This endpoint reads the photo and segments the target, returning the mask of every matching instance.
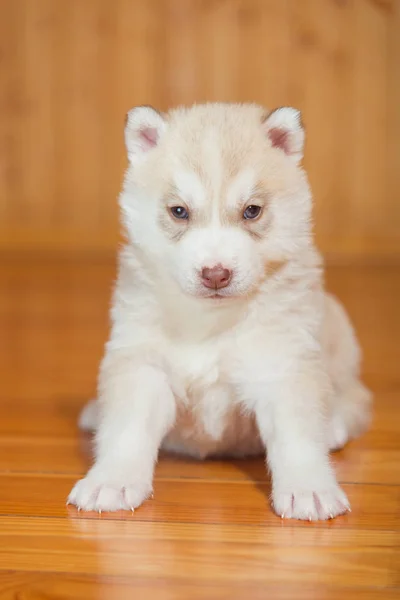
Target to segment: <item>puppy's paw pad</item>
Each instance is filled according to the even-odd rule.
[[[142,484],[122,485],[100,482],[87,476],[86,478],[77,482],[70,494],[67,503],[75,506],[80,510],[100,512],[111,512],[121,510],[128,510],[132,511],[142,504],[152,493],[151,487]]]
[[[288,518],[313,521],[330,519],[350,511],[349,501],[343,491],[337,486],[329,490],[307,491],[302,490],[289,492],[285,491],[274,491],[273,496],[273,506],[277,514],[283,518]]]

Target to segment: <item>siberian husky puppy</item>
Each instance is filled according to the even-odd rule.
[[[272,478],[272,507],[280,517],[310,520],[328,519],[350,510],[347,497],[337,483],[328,454],[365,430],[370,418],[370,394],[359,380],[360,351],[351,325],[341,305],[323,290],[321,258],[314,246],[311,221],[312,197],[306,174],[300,165],[303,154],[304,130],[298,110],[286,107],[271,111],[255,105],[207,104],[160,113],[147,106],[132,109],[127,116],[125,136],[129,164],[120,198],[122,220],[128,241],[119,258],[119,271],[111,310],[112,328],[99,375],[98,401],[89,403],[81,416],[81,428],[96,430],[96,454],[94,467],[73,489],[67,501],[83,510],[108,511],[135,509],[151,495],[154,466],[160,449],[201,458],[212,456],[246,456],[264,453]]]

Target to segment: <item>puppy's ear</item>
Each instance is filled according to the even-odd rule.
[[[300,111],[294,108],[288,107],[282,107],[272,111],[263,121],[263,127],[267,135],[271,142],[272,146],[280,149],[287,155],[293,159],[295,163],[299,163],[303,156],[303,152],[305,135],[302,123]]]
[[[125,142],[127,151],[128,159],[131,163],[135,163],[148,152],[157,146],[158,142],[166,127],[166,122],[163,116],[157,111],[149,106],[140,106],[132,109],[126,114],[125,129]]]

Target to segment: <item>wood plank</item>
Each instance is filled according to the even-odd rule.
[[[270,487],[268,483],[255,483],[250,481],[190,480],[169,478],[156,480],[154,486],[154,499],[145,502],[132,517],[124,512],[108,513],[103,518],[112,520],[125,519],[135,519],[147,521],[196,522],[204,523],[223,522],[241,524],[258,524],[262,523],[277,524],[278,518],[271,510],[269,503]],[[0,515],[64,516],[68,515],[80,517],[73,507],[65,507],[65,501],[75,481],[70,475],[56,474],[2,474],[0,478]],[[328,522],[317,523],[315,527],[326,528],[340,528],[361,527],[367,529],[382,529],[389,530],[397,527],[400,507],[400,487],[396,486],[368,484],[344,484],[343,487],[349,497],[353,509],[352,513]],[[84,517],[97,519],[98,515],[94,513],[87,513]],[[308,523],[301,522],[294,524],[298,527],[307,527]]]
[[[205,582],[242,583],[247,580],[269,583],[288,582],[311,583],[316,569],[320,572],[320,583],[340,584],[344,576],[348,586],[366,587],[371,586],[393,586],[396,581],[396,568],[398,564],[394,555],[397,539],[394,532],[362,532],[326,529],[325,533],[313,528],[301,529],[293,537],[293,528],[261,526],[257,527],[172,523],[164,524],[127,521],[123,522],[54,519],[43,524],[42,519],[25,518],[6,520],[2,518],[0,524],[0,570],[6,569],[46,572],[71,570],[80,574],[94,574],[100,570],[106,576],[162,577],[190,581],[199,576]]]
[[[397,600],[400,596],[400,590],[385,588],[377,588],[373,589],[341,587],[329,584],[325,585],[319,582],[299,585],[291,583],[282,583],[274,584],[263,582],[256,584],[249,582],[230,584],[214,582],[211,586],[200,577],[190,583],[170,578],[149,578],[130,577],[86,576],[75,574],[47,573],[36,574],[24,571],[16,572],[0,572],[0,591],[3,600],[14,600],[18,594],[30,599],[55,598],[62,598],[74,600],[97,600],[101,598],[109,600],[124,600],[130,597],[137,597],[141,600],[195,600],[242,600],[247,597],[257,600],[272,598],[276,600],[291,600],[295,597],[299,600],[336,600],[341,597],[351,600]]]
[[[372,234],[376,227],[382,227],[385,218],[377,198],[388,195],[387,190],[388,165],[387,158],[387,127],[388,77],[387,73],[388,63],[387,47],[389,35],[389,23],[390,15],[383,4],[378,2],[354,2],[355,16],[353,34],[355,39],[354,50],[354,70],[352,107],[354,142],[357,151],[354,155],[352,184],[349,190],[352,199],[348,222],[353,222],[356,215],[357,228],[362,235]],[[366,137],[369,143],[361,143]],[[375,152],[378,147],[381,149],[379,153]]]
[[[387,193],[390,204],[386,209],[391,216],[391,222],[386,225],[391,229],[391,233],[398,234],[398,225],[400,221],[400,205],[399,201],[400,179],[400,153],[398,143],[400,136],[400,113],[399,109],[400,103],[400,9],[400,2],[392,2],[390,5],[390,16],[388,24],[388,76],[387,81],[388,85],[387,98],[388,96],[387,132],[386,132],[388,143],[387,153],[388,159],[388,170]]]

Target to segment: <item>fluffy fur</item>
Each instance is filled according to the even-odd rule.
[[[212,455],[245,456],[265,452],[272,477],[272,505],[281,517],[315,520],[331,518],[349,509],[348,499],[337,483],[328,457],[329,450],[339,448],[369,425],[370,395],[359,379],[360,353],[353,330],[343,309],[334,298],[324,293],[320,257],[314,246],[311,225],[312,198],[306,175],[300,166],[303,150],[304,132],[298,111],[285,107],[269,113],[259,106],[210,104],[174,110],[163,116],[149,107],[134,108],[128,115],[125,134],[129,164],[119,202],[128,241],[120,256],[118,277],[112,305],[112,329],[100,371],[98,401],[88,404],[81,416],[81,428],[96,430],[96,462],[85,478],[76,484],[68,500],[83,510],[109,511],[136,508],[151,495],[154,465],[160,448],[201,458]],[[233,275],[227,287],[211,289],[203,284],[202,268],[224,267]],[[254,219],[243,218],[247,206],[260,206],[260,214]],[[177,218],[172,209],[178,206],[185,210],[189,218]]]

